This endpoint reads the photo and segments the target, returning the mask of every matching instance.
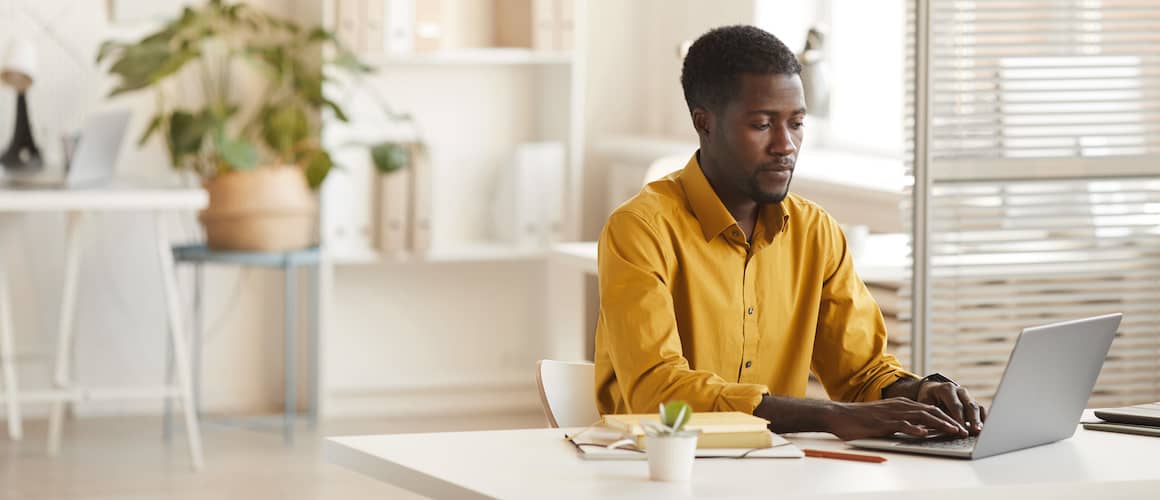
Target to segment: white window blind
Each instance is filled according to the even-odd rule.
[[[1124,320],[1089,405],[1100,406],[1160,400],[1160,0],[929,0],[920,14],[916,2],[909,2],[906,118],[912,175],[927,178],[925,222],[916,236],[928,256],[929,326],[919,341],[926,348],[929,371],[945,372],[986,400],[992,396],[1018,332],[1028,326],[1110,312],[1125,312]],[[906,207],[906,220],[913,220],[912,203]],[[909,309],[903,306],[899,318],[910,319]]]

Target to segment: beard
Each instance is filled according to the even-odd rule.
[[[752,175],[743,178],[739,187],[746,196],[759,205],[779,204],[787,197],[792,180],[796,161],[792,157],[788,157],[779,162],[763,165],[754,171]],[[771,170],[781,170],[788,169],[788,176],[784,185],[773,188],[763,186],[760,177],[765,172]]]
[[[755,202],[760,205],[768,205],[781,203],[787,197],[792,179],[792,171],[789,178],[786,183],[784,188],[779,191],[770,192],[762,189],[758,180],[756,174],[748,179],[746,192],[748,196]]]

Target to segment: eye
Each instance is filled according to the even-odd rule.
[[[791,123],[791,128],[795,130],[802,129],[800,128],[804,127],[804,122],[800,121],[795,122]]]
[[[771,126],[772,125],[768,123],[764,123],[764,124],[753,125],[752,127],[756,130],[763,131],[768,130]]]

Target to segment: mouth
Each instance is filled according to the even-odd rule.
[[[792,174],[793,168],[792,167],[788,168],[762,169],[758,171],[758,175],[765,176],[788,177]]]

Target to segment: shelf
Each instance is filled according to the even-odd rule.
[[[513,244],[485,242],[473,242],[449,248],[434,249],[420,259],[427,262],[468,262],[491,261],[514,261],[544,258],[549,250],[545,247],[521,246]]]
[[[517,48],[483,48],[479,49],[461,49],[432,52],[420,52],[405,54],[368,54],[360,55],[360,59],[375,67],[405,65],[428,66],[472,66],[495,65],[563,65],[572,63],[573,55],[569,52],[548,52]]]
[[[382,261],[383,257],[380,253],[372,249],[343,249],[341,250],[330,250],[327,254],[327,260],[336,265],[357,265],[374,264]]]
[[[413,255],[405,257],[395,257],[387,256],[374,249],[354,249],[332,250],[328,254],[330,262],[336,265],[364,265],[388,262],[418,262],[441,263],[468,262],[494,262],[532,260],[547,257],[548,249],[544,247],[519,246],[512,244],[485,242],[472,242],[449,248],[442,248],[430,251],[425,255]]]

